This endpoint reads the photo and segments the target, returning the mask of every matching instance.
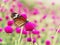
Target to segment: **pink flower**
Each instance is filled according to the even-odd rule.
[[[52,2],[52,5],[55,5],[55,2]]]
[[[2,40],[4,39],[0,38],[0,42],[4,41]]]
[[[40,1],[36,3],[38,3],[38,4],[42,5],[44,3]]]
[[[7,24],[10,26],[12,26],[14,23],[14,21],[12,20],[8,20]]]
[[[27,22],[24,27],[25,27],[26,31],[32,31],[35,27],[34,23],[30,22]]]
[[[9,16],[7,15],[5,17],[7,21],[9,18]]]
[[[58,31],[58,33],[60,33],[60,29],[56,31]]]
[[[18,8],[20,8],[24,5],[22,3],[18,2],[17,3]]]
[[[12,1],[16,1],[18,0],[14,0]]]
[[[59,22],[60,18],[57,18],[53,20],[53,24],[58,25],[60,25],[60,20]]]
[[[47,9],[47,6],[42,6],[42,10],[43,8],[44,10]]]
[[[27,38],[27,41],[30,42],[32,41],[32,38],[28,37],[30,38]]]
[[[2,21],[3,20],[0,16],[0,21]]]
[[[5,32],[8,33],[13,33],[13,28],[10,26],[6,26],[5,28]]]
[[[21,32],[21,28],[19,27],[16,28],[16,33],[20,33]]]
[[[0,11],[3,12],[5,12],[7,9],[3,7],[0,7]]]
[[[25,7],[24,9],[23,9],[25,13],[28,13],[29,11],[29,9]]]
[[[39,21],[35,20],[34,19],[34,23],[37,23]]]
[[[14,12],[14,8],[10,8],[10,12],[14,13],[12,12]]]
[[[22,34],[27,35],[28,34],[26,30],[24,28],[22,31]]]
[[[56,15],[56,13],[53,9],[51,12],[52,15]]]
[[[33,38],[33,43],[36,43],[36,38]]]
[[[21,12],[21,16],[23,16],[26,20],[27,18],[27,14],[23,12],[22,14]]]
[[[40,20],[41,23],[44,19],[48,18],[47,17],[47,14],[44,14]]]
[[[10,0],[3,0],[5,3],[9,1]]]
[[[35,34],[39,34],[41,32],[37,30],[33,30],[32,33]]]
[[[41,35],[39,34],[38,33],[37,38],[41,38]]]
[[[46,13],[42,18],[42,19],[46,19],[47,15]]]
[[[38,9],[34,8],[32,12],[32,14],[36,15],[40,13],[39,12]]]
[[[44,32],[45,30],[45,28],[42,28],[41,31]]]
[[[56,15],[52,15],[52,19],[56,19]]]
[[[2,28],[0,28],[0,32],[2,32]]]
[[[45,45],[51,45],[51,41],[50,40],[46,40],[45,43]]]
[[[54,39],[54,36],[51,36],[52,39]]]

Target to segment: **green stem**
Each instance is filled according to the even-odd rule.
[[[22,36],[22,31],[19,36],[18,43],[18,45],[20,45]]]
[[[55,45],[58,35],[58,32],[59,26],[57,26],[58,28],[56,32],[55,37],[53,43],[53,45]]]
[[[17,40],[15,40],[15,45],[17,45]]]

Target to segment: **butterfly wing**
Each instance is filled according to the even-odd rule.
[[[21,15],[20,17],[13,20],[16,22],[14,22],[16,26],[20,27],[24,25],[26,23],[26,19],[24,19]]]

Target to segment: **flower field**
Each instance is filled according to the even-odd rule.
[[[32,0],[0,0],[0,45],[60,45],[60,5],[58,4],[56,4],[53,2],[50,4],[45,3],[41,1],[40,2]]]

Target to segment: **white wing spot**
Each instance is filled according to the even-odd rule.
[[[16,15],[12,18],[17,18],[18,14],[14,14]]]

